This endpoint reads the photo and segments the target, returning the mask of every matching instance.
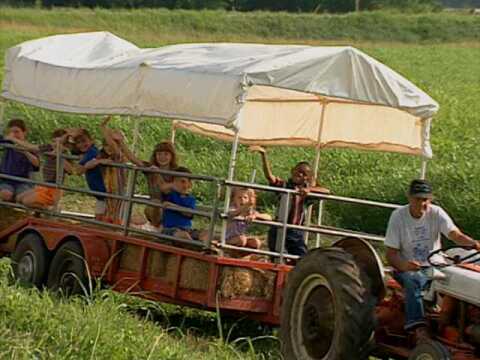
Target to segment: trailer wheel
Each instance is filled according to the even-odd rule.
[[[452,359],[449,352],[443,345],[438,342],[434,341],[424,343],[417,345],[410,355],[408,359],[411,360],[450,360]]]
[[[66,296],[77,295],[88,295],[88,278],[86,273],[86,269],[83,250],[80,244],[75,241],[69,241],[62,245],[55,254],[51,264],[48,276],[47,285],[50,290],[60,292]]]
[[[329,248],[314,251],[310,253],[299,262],[289,275],[283,299],[281,318],[280,339],[284,358],[288,360],[308,360],[361,359],[364,355],[362,350],[368,342],[373,331],[374,311],[375,302],[363,284],[361,278],[359,269],[350,254],[339,248]]]
[[[43,286],[48,268],[49,253],[43,241],[39,235],[33,233],[29,233],[24,236],[17,245],[12,255],[12,266],[15,277],[21,285],[33,285],[39,288]]]

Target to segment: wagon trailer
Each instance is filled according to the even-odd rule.
[[[325,47],[236,44],[191,44],[167,46],[157,49],[142,49],[109,33],[100,32],[53,36],[20,44],[7,51],[1,106],[3,111],[6,101],[15,101],[49,110],[78,114],[132,116],[138,129],[139,117],[173,119],[172,141],[178,128],[233,143],[227,178],[186,174],[181,175],[210,184],[212,197],[203,209],[185,211],[208,220],[208,240],[204,242],[186,240],[135,226],[131,220],[134,206],[168,207],[138,194],[137,183],[138,174],[151,171],[174,176],[178,173],[123,164],[106,165],[127,169],[129,178],[126,194],[119,195],[99,193],[63,185],[59,180],[54,184],[28,179],[22,181],[80,194],[116,198],[127,205],[121,224],[111,224],[97,221],[87,214],[67,212],[57,208],[49,210],[27,209],[19,204],[0,202],[3,218],[0,234],[0,254],[11,256],[15,274],[20,281],[73,294],[91,291],[91,282],[97,279],[114,290],[129,293],[158,301],[235,314],[279,326],[283,354],[286,359],[363,359],[373,352],[382,358],[417,359],[478,359],[477,326],[469,317],[479,306],[468,291],[459,299],[462,325],[449,330],[450,337],[440,334],[430,348],[414,348],[406,334],[392,331],[402,313],[398,306],[402,301],[396,284],[386,278],[388,274],[372,244],[382,244],[382,236],[322,225],[322,202],[331,201],[392,209],[398,205],[334,195],[310,194],[319,203],[318,220],[301,226],[288,224],[288,209],[295,191],[235,180],[238,145],[300,146],[316,148],[315,169],[319,165],[322,149],[331,147],[393,152],[420,157],[420,177],[426,177],[427,161],[432,156],[429,139],[431,119],[438,109],[436,102],[406,79],[367,55],[351,47]],[[274,221],[253,221],[264,227],[277,227],[278,248],[274,251],[247,249],[226,244],[226,215],[232,186],[248,187],[263,192],[275,192],[280,199],[278,218]],[[285,252],[286,231],[291,228],[337,237],[333,245],[322,247],[318,238],[308,255],[301,259]],[[439,270],[477,284],[476,273],[476,261],[475,254],[455,256],[451,267]],[[450,295],[451,289],[437,280],[431,291]],[[232,251],[259,255],[255,260],[230,256]],[[57,174],[62,171],[62,156],[58,155]],[[0,178],[14,180],[19,179],[0,173]]]

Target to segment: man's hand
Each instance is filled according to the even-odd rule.
[[[253,145],[248,148],[249,151],[254,152],[258,152],[263,154],[266,153],[266,149],[261,146]]]

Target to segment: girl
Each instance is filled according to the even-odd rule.
[[[102,148],[96,158],[89,161],[85,166],[91,168],[101,165],[107,165],[113,163],[123,163],[127,160],[119,145],[123,140],[123,135],[118,131],[108,128],[107,125],[111,118],[109,115],[101,124],[101,131],[103,135],[103,143]],[[107,193],[117,195],[121,195],[125,194],[127,170],[125,169],[109,166],[102,166],[101,169],[104,185]],[[124,201],[117,199],[105,198],[105,211],[101,220],[107,222],[115,224],[121,224],[123,219],[124,205]]]
[[[177,168],[177,157],[175,149],[172,143],[167,141],[163,141],[156,145],[148,162],[138,159],[128,148],[123,140],[120,144],[122,151],[129,160],[136,165],[142,167],[148,167],[156,169],[173,170]],[[173,186],[173,177],[151,172],[143,172],[147,180],[149,194],[151,199],[152,200],[162,202],[162,193],[167,193],[171,191]],[[145,215],[150,223],[155,227],[159,227],[162,223],[163,212],[161,208],[153,206],[147,206],[145,209]]]
[[[256,249],[260,248],[262,242],[256,237],[247,235],[247,231],[249,226],[249,222],[255,219],[269,221],[272,219],[270,215],[261,213],[255,210],[256,202],[256,195],[253,189],[235,187],[232,191],[232,205],[228,214],[229,220],[226,233],[226,240],[228,244]]]

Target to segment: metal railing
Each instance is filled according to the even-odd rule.
[[[120,231],[126,236],[132,233],[150,236],[162,240],[180,244],[192,245],[199,248],[210,249],[214,246],[218,246],[221,250],[226,249],[274,257],[279,263],[284,263],[286,259],[297,259],[297,256],[286,253],[287,232],[290,228],[310,233],[338,236],[357,236],[367,240],[378,242],[384,241],[382,236],[344,229],[322,226],[311,226],[297,225],[289,223],[290,204],[294,195],[299,195],[297,190],[237,181],[227,181],[213,176],[197,175],[118,163],[112,163],[103,165],[126,170],[132,174],[132,179],[127,185],[125,195],[120,195],[95,191],[67,186],[63,183],[63,177],[58,175],[55,183],[48,182],[1,174],[0,179],[9,180],[57,189],[78,194],[120,200],[126,204],[121,224],[114,224],[98,220],[87,214],[64,211],[55,208],[51,209],[28,208],[20,204],[0,200],[0,205],[27,210],[31,210],[51,216],[86,223]],[[206,242],[191,240],[165,234],[159,231],[151,231],[136,227],[131,225],[134,204],[143,205],[166,209],[175,209],[160,202],[135,193],[139,173],[156,173],[173,177],[177,176],[186,177],[193,180],[209,182],[211,186],[210,190],[213,195],[212,203],[208,210],[189,209],[185,208],[181,211],[193,215],[209,219],[207,230],[208,236]],[[227,222],[233,220],[228,218],[228,209],[221,209],[220,202],[222,193],[230,193],[222,190],[233,187],[242,187],[262,191],[274,192],[280,195],[279,211],[275,221],[253,220],[252,223],[264,226],[278,228],[275,251],[242,247],[227,243],[226,234]],[[308,197],[322,201],[331,201],[377,207],[393,210],[399,207],[399,205],[375,201],[317,193],[310,193]],[[57,152],[57,174],[64,174],[63,159],[75,160],[79,158]],[[220,242],[213,243],[216,236],[216,225],[219,220],[223,221]],[[6,144],[0,144],[0,148],[13,148],[19,150],[23,148],[14,145]]]

